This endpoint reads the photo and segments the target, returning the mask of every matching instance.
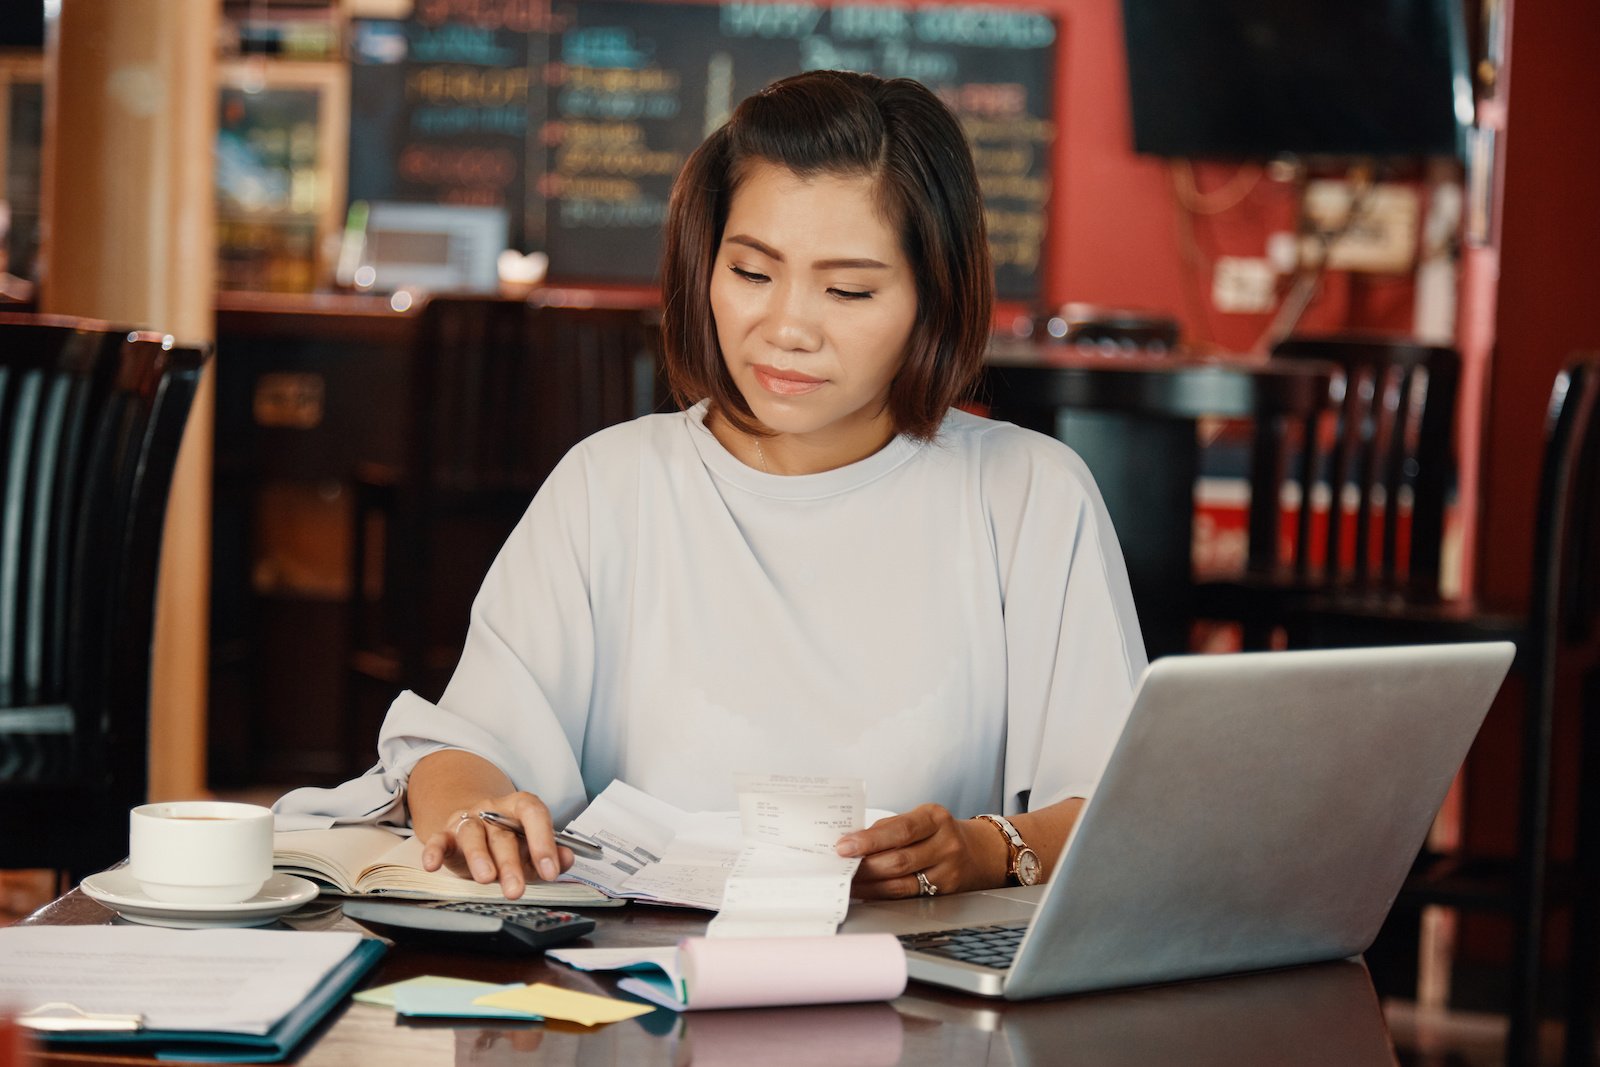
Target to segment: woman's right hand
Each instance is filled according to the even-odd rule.
[[[443,827],[435,828],[424,836],[422,862],[424,869],[432,872],[444,867],[484,885],[498,881],[506,899],[520,899],[529,880],[553,881],[574,862],[574,854],[555,843],[550,815],[544,803],[532,793],[518,791],[479,800],[449,814]],[[476,815],[483,811],[494,811],[520,823],[524,836],[490,825]]]

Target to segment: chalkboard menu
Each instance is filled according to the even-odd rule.
[[[475,4],[418,0],[410,21],[357,21],[353,33],[349,187],[351,200],[393,200],[505,207],[510,217],[509,245],[529,249],[543,246],[542,204],[529,204],[544,157],[528,137],[542,128],[545,94],[541,83],[549,41],[545,22],[533,20],[527,4],[511,0]]]
[[[1018,300],[1036,296],[1048,196],[1056,24],[1047,14],[983,6],[822,5],[800,2],[657,3],[646,0],[582,0],[545,6],[532,0],[419,0],[409,21],[358,23],[353,74],[350,186],[352,198],[505,205],[511,214],[511,245],[549,252],[553,281],[646,282],[656,275],[669,188],[688,154],[746,96],[779,78],[807,69],[832,68],[918,78],[956,110],[972,143],[985,195],[999,293]]]

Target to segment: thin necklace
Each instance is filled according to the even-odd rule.
[[[770,468],[764,454],[764,450],[758,436],[752,435],[751,438],[754,444],[764,473],[771,473]]]

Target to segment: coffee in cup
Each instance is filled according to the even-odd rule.
[[[223,905],[242,902],[256,895],[272,871],[273,816],[269,808],[250,804],[215,801],[180,801],[142,805],[130,811],[129,869],[132,876],[151,899],[171,903]]]

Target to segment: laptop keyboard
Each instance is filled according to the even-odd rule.
[[[922,933],[900,935],[898,939],[906,950],[947,958],[1004,971],[1010,967],[1021,940],[1029,925],[1023,921]]]

